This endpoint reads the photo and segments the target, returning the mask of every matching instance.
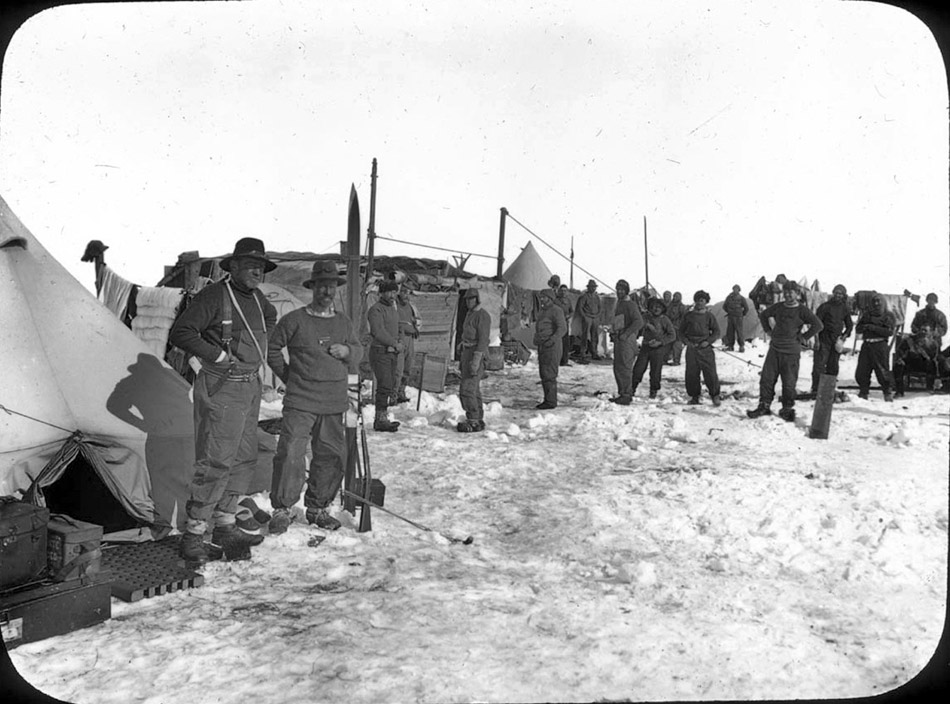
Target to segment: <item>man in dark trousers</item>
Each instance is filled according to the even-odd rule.
[[[250,557],[250,546],[260,544],[262,536],[245,533],[237,527],[235,515],[240,497],[245,494],[256,467],[258,444],[257,433],[262,387],[260,369],[267,359],[268,337],[276,322],[277,310],[258,289],[265,273],[277,268],[275,263],[267,259],[262,241],[254,238],[242,238],[236,243],[233,254],[220,260],[220,267],[230,275],[222,280],[204,287],[180,316],[170,331],[169,342],[200,360],[201,366],[194,383],[195,471],[185,508],[187,521],[180,545],[180,553],[187,564],[200,565],[208,560],[209,554],[203,538],[210,523],[214,523],[211,542],[222,549],[227,559],[246,559]]]
[[[939,297],[934,293],[928,293],[926,297],[926,305],[924,309],[918,311],[913,318],[911,325],[911,332],[914,334],[918,333],[923,327],[929,327],[932,332],[935,342],[938,348],[942,348],[942,338],[947,334],[948,326],[947,319],[944,313],[935,307]]]
[[[598,323],[602,309],[601,299],[596,292],[597,283],[591,278],[587,284],[586,290],[579,298],[577,304],[577,310],[581,318],[581,356],[585,361],[590,359],[599,360],[598,347]]]
[[[395,394],[399,378],[398,362],[400,353],[404,349],[399,337],[399,318],[395,300],[398,284],[391,280],[384,280],[378,285],[379,298],[367,313],[371,339],[369,358],[376,381],[374,430],[381,432],[397,432],[400,423],[389,420],[387,408]]]
[[[891,374],[889,368],[889,341],[896,329],[896,319],[894,314],[885,307],[883,298],[875,291],[870,298],[870,307],[861,313],[855,326],[856,333],[862,336],[862,344],[855,372],[855,380],[859,388],[858,398],[868,399],[870,387],[872,369],[882,389],[885,402],[893,402]]]
[[[490,342],[491,315],[481,307],[478,289],[471,288],[465,291],[463,299],[467,310],[462,324],[461,349],[459,364],[461,376],[459,394],[461,404],[466,414],[466,419],[457,423],[457,431],[465,433],[478,432],[485,430],[483,403],[480,388],[480,382],[485,373],[485,360],[487,356]],[[542,296],[550,301],[554,297]]]
[[[767,307],[759,316],[764,331],[772,336],[761,374],[759,389],[759,405],[754,409],[747,411],[748,417],[753,418],[771,414],[770,405],[775,393],[775,386],[780,376],[782,381],[781,409],[778,414],[785,421],[792,422],[795,418],[796,385],[799,371],[802,343],[821,331],[822,325],[814,313],[799,301],[799,284],[788,280],[781,286],[784,300]],[[774,319],[774,328],[770,322]]]
[[[400,375],[396,398],[396,403],[404,403],[409,401],[406,391],[415,353],[415,340],[419,338],[420,322],[417,312],[410,299],[411,290],[403,282],[400,286],[395,300],[399,318],[399,335],[404,347],[397,364],[397,370]]]
[[[818,306],[815,316],[821,321],[823,328],[817,337],[813,355],[811,394],[817,394],[821,374],[829,374],[837,377],[839,370],[839,360],[844,341],[851,335],[853,327],[846,288],[839,283],[833,288],[832,297]]]
[[[726,298],[722,306],[727,318],[727,328],[724,342],[728,351],[734,351],[736,343],[739,347],[739,352],[744,352],[744,337],[743,324],[744,318],[748,311],[748,305],[745,297],[741,295],[741,287],[737,284],[732,287],[732,291]]]
[[[555,301],[556,305],[562,309],[566,324],[566,328],[562,338],[561,354],[559,362],[561,366],[569,366],[569,360],[571,348],[570,337],[570,325],[574,312],[574,306],[567,295],[568,291],[567,285],[562,284],[558,287]]]
[[[648,366],[650,370],[649,381],[649,398],[656,398],[660,388],[662,367],[666,359],[669,348],[676,337],[676,332],[670,320],[665,314],[666,306],[661,298],[651,298],[647,303],[647,311],[643,317],[642,342],[632,372],[632,380],[631,395],[635,394],[638,386]]]
[[[643,325],[643,321],[637,302],[630,298],[630,287],[626,280],[620,279],[616,285],[617,301],[611,325],[611,338],[614,344],[613,357],[613,369],[618,391],[616,396],[609,400],[620,405],[629,405],[632,401],[632,372],[638,350],[637,339],[639,332]]]
[[[541,309],[535,323],[534,343],[538,351],[538,363],[544,398],[535,408],[539,409],[552,409],[557,407],[557,380],[562,350],[563,338],[567,325],[562,308],[546,296],[542,296],[539,301]]]
[[[720,405],[720,384],[717,372],[713,343],[720,338],[720,329],[717,319],[707,308],[710,298],[707,292],[700,290],[693,295],[694,304],[691,310],[686,312],[680,325],[679,336],[686,344],[685,386],[689,397],[688,405],[700,405],[701,387],[701,376],[715,407]]]
[[[666,314],[678,334],[671,345],[667,359],[667,363],[671,365],[676,366],[681,364],[682,352],[684,344],[679,332],[682,322],[687,311],[687,306],[683,303],[681,292],[677,291],[673,293],[671,302],[667,307]]]
[[[292,508],[299,499],[301,487],[306,484],[304,499],[307,522],[327,530],[336,530],[342,524],[326,510],[337,494],[344,475],[346,448],[344,417],[348,407],[348,370],[360,363],[362,347],[348,317],[335,311],[333,303],[338,285],[347,282],[339,274],[336,262],[318,259],[313,266],[311,276],[303,285],[313,290],[313,300],[308,306],[292,311],[280,319],[270,337],[268,360],[271,369],[286,385],[279,438],[273,464],[271,503],[274,510],[267,529],[273,534],[285,532],[293,520]],[[313,451],[308,474],[305,459],[308,442]],[[285,363],[283,351],[286,347],[289,354],[289,364]]]

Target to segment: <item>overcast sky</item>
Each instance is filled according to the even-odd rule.
[[[948,305],[948,97],[942,60],[929,30],[912,16],[887,5],[829,0],[700,2],[507,0],[503,2],[241,2],[237,3],[109,4],[56,8],[33,18],[16,34],[5,58],[0,106],[0,193],[42,243],[81,281],[92,288],[92,266],[78,262],[88,239],[110,244],[106,262],[135,283],[154,284],[182,250],[227,254],[240,236],[260,236],[270,250],[336,251],[345,234],[349,185],[355,182],[367,230],[371,161],[378,158],[377,235],[479,254],[497,254],[500,207],[566,255],[573,236],[576,263],[602,280],[644,283],[643,218],[648,220],[650,283],[690,294],[701,287],[720,300],[735,282],[747,293],[759,275],[817,278],[828,291],[834,283],[889,292],[936,290]],[[451,253],[378,241],[375,252],[452,259]],[[511,220],[506,232],[506,267],[532,236]],[[547,266],[567,280],[570,264],[535,239]],[[467,269],[494,275],[496,261],[472,256]],[[589,277],[575,270],[576,287]]]

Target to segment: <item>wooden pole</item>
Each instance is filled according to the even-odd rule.
[[[570,260],[569,287],[569,289],[572,290],[574,289],[574,282],[573,278],[574,274],[574,239],[572,235],[571,239]]]
[[[416,408],[417,412],[420,410],[421,402],[421,396],[423,388],[424,373],[426,364],[427,353],[423,351],[421,362],[419,383],[418,387],[417,406]]]
[[[373,274],[373,267],[375,235],[375,211],[377,183],[377,159],[373,158],[372,162],[371,179],[370,211],[368,229],[368,243],[367,265],[364,282],[368,283]]]
[[[809,437],[813,439],[825,439],[829,438],[829,432],[836,387],[836,375],[821,374],[817,392],[811,426],[809,432]]]
[[[648,250],[647,227],[647,221],[646,216],[643,217],[644,225],[644,260],[645,270],[646,286],[649,286],[648,259]]]
[[[508,214],[507,208],[501,206],[500,211],[499,240],[497,264],[497,271],[496,278],[501,279],[503,274],[504,258],[505,233],[506,217]]]

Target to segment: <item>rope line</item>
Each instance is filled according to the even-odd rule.
[[[17,415],[28,419],[63,431],[67,433],[72,433],[73,431],[43,420],[35,418],[8,408],[1,404],[0,405],[0,409],[11,415]]]
[[[573,261],[547,242],[529,228],[522,223],[507,211],[507,217],[513,221],[546,246],[568,262]],[[615,291],[614,288],[591,273],[579,265],[574,263],[575,267],[603,285],[611,291]]]
[[[448,252],[491,259],[497,259],[497,256],[493,255],[486,255],[477,253],[467,252],[456,249],[452,249],[412,242],[402,240],[389,237],[385,237],[380,235],[375,235],[375,239],[379,240],[383,240],[431,249]]]
[[[718,351],[722,353],[744,362],[748,365],[759,367],[761,368],[763,366],[753,362],[749,360],[744,359],[735,354],[730,352],[727,350],[720,348]]]

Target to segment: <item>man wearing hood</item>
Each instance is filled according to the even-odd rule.
[[[795,418],[796,383],[798,378],[802,343],[822,330],[822,324],[811,310],[799,302],[799,285],[792,281],[786,281],[781,288],[784,300],[768,307],[759,315],[763,330],[771,336],[769,348],[763,366],[760,379],[758,407],[747,412],[748,417],[753,418],[771,414],[770,405],[775,393],[775,386],[780,376],[782,381],[781,409],[778,414],[785,421],[792,422]]]
[[[823,327],[816,340],[813,356],[813,363],[811,393],[816,395],[821,374],[838,375],[841,350],[845,340],[851,335],[853,327],[846,289],[843,285],[839,284],[833,288],[832,297],[818,306],[816,316],[821,322]]]
[[[872,369],[882,390],[885,402],[893,402],[891,386],[892,379],[889,367],[889,341],[896,329],[896,319],[894,314],[885,307],[883,298],[875,291],[870,298],[870,307],[861,313],[855,326],[856,333],[862,336],[862,344],[855,372],[855,379],[859,388],[859,398],[868,399],[870,387]]]
[[[648,365],[650,369],[649,384],[649,398],[656,398],[661,384],[661,371],[670,345],[676,337],[676,332],[670,320],[665,314],[666,307],[662,299],[653,297],[647,302],[642,331],[642,343],[632,371],[632,379],[631,396],[635,393]]]

